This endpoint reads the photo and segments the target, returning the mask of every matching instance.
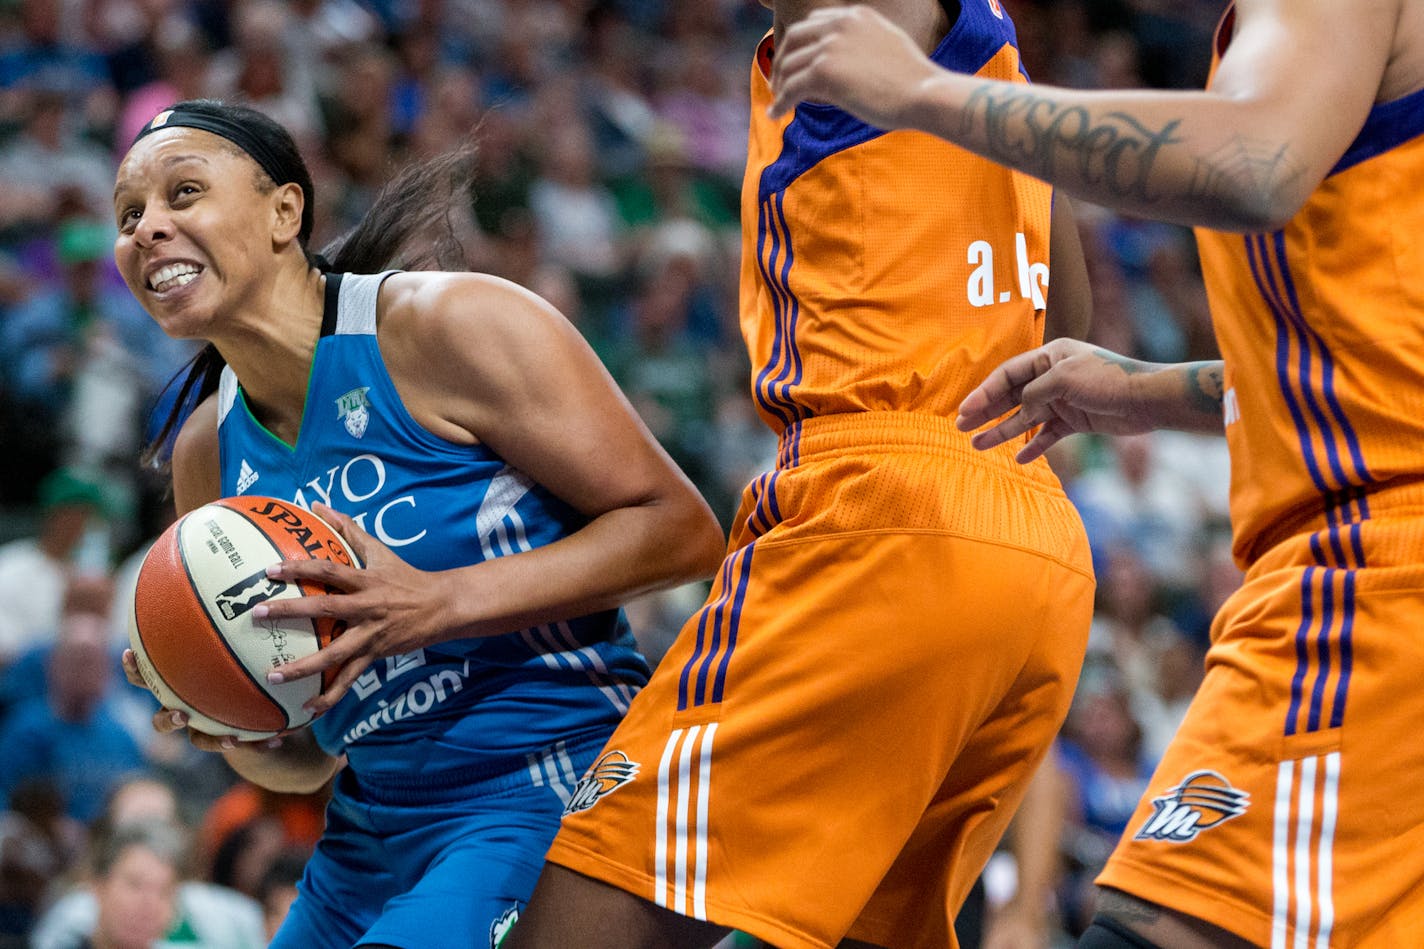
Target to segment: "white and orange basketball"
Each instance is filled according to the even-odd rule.
[[[330,683],[336,671],[273,685],[265,677],[273,667],[311,655],[342,632],[342,624],[326,619],[254,620],[250,611],[259,603],[326,592],[321,585],[268,579],[264,569],[283,560],[313,558],[359,567],[355,556],[330,524],[299,506],[270,497],[242,496],[221,499],[188,512],[165,531],[147,554],[139,571],[130,621],[130,641],[143,681],[165,707],[186,711],[193,729],[215,735],[233,735],[242,740],[261,740],[307,724],[313,716],[301,707]]]

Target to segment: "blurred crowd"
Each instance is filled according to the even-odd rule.
[[[737,324],[738,222],[750,56],[771,15],[749,0],[0,0],[0,685],[0,946],[157,945],[257,947],[280,918],[322,821],[322,796],[285,797],[236,782],[222,763],[150,728],[153,700],[124,684],[116,656],[126,643],[126,591],[147,544],[173,517],[162,479],[135,462],[192,347],[162,335],[129,295],[112,266],[114,169],[139,126],[170,102],[204,95],[249,102],[277,117],[296,134],[316,179],[318,247],[353,225],[395,166],[476,141],[476,184],[457,225],[467,266],[521,282],[551,300],[583,332],[656,435],[728,522],[743,484],[774,463],[775,441],[753,414]],[[1053,883],[1034,893],[1016,885],[1011,847],[985,876],[990,943],[996,918],[1044,914],[1051,941],[1068,940],[1091,910],[1091,876],[1127,820],[1200,677],[1211,614],[1240,581],[1228,548],[1225,445],[1217,438],[1162,433],[1107,441],[1075,436],[1051,457],[1089,527],[1099,579],[1099,608],[1081,689],[1048,767],[1063,810]],[[1003,0],[1015,19],[1031,77],[1077,87],[1201,86],[1219,0]],[[1190,232],[1076,205],[1097,305],[1091,339],[1117,351],[1163,362],[1216,357]],[[687,588],[632,604],[629,613],[653,661],[702,597]]]

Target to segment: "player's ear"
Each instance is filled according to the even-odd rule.
[[[277,187],[271,196],[273,212],[273,239],[278,243],[285,244],[297,239],[301,228],[305,199],[302,187],[292,181]]]

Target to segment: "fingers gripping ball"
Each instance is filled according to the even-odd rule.
[[[335,529],[318,516],[295,505],[271,497],[245,496],[220,499],[189,512],[168,528],[146,556],[140,568],[130,622],[130,641],[143,681],[165,707],[186,711],[193,729],[216,735],[234,735],[243,740],[261,740],[307,724],[313,716],[301,706],[329,685],[338,670],[279,684],[268,683],[266,675],[275,666],[311,655],[343,632],[343,623],[329,619],[254,620],[252,607],[271,600],[325,593],[324,585],[306,582],[292,583],[269,579],[264,569],[283,560],[309,558],[361,566]]]

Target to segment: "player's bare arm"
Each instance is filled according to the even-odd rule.
[[[905,35],[871,9],[859,6],[820,10],[788,29],[774,66],[775,111],[787,111],[800,100],[830,101],[883,128],[918,128],[1060,186],[1089,201],[1162,219],[1229,230],[1262,230],[1287,221],[1345,151],[1374,103],[1411,88],[1391,89],[1387,78],[1404,0],[1240,0],[1232,39],[1207,92],[1081,91],[989,81],[949,72],[932,65]]]
[[[1220,433],[1223,422],[1224,369],[1221,361],[1166,365],[1130,359],[1078,340],[1060,339],[1006,361],[962,401],[956,425],[967,432],[1000,420],[974,436],[973,445],[980,449],[992,448],[1039,428],[1016,457],[1021,463],[1031,461],[1068,434],[1087,432],[1119,435],[1140,433],[1160,428]]]
[[[310,707],[319,712],[331,707],[370,660],[457,638],[493,635],[612,608],[641,593],[706,576],[718,564],[724,542],[716,520],[696,490],[656,443],[572,325],[540,298],[506,281],[482,275],[409,273],[390,277],[382,291],[381,346],[394,382],[417,422],[449,441],[486,444],[512,466],[590,518],[588,525],[558,542],[534,550],[433,574],[408,566],[349,519],[323,508],[364,562],[362,571],[318,561],[284,563],[271,574],[280,580],[316,579],[345,593],[265,604],[265,615],[278,618],[319,615],[341,616],[349,626],[339,639],[312,656],[278,670],[287,680],[345,664],[334,682]]]
[[[1060,194],[1054,200],[1050,237],[1051,279],[1048,287],[1044,337],[1048,340],[1064,337],[1080,339],[1087,335],[1092,318],[1092,293],[1081,241],[1071,200]]]

